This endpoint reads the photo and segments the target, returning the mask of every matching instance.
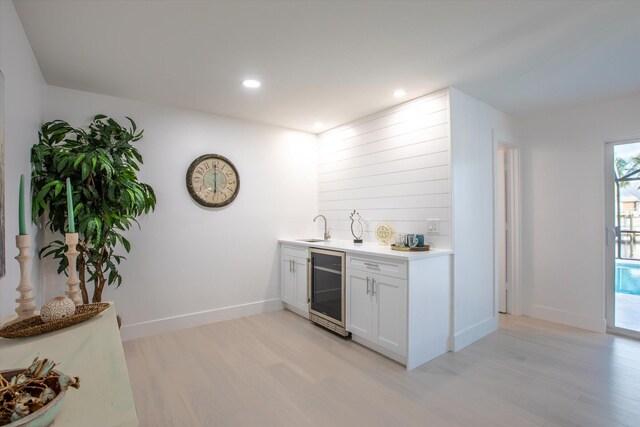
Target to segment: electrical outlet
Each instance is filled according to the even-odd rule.
[[[432,235],[438,235],[440,232],[440,220],[438,219],[431,219],[427,220],[427,234]]]

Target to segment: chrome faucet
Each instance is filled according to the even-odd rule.
[[[315,223],[318,218],[322,218],[324,221],[324,240],[329,240],[331,236],[327,228],[327,220],[325,216],[321,214],[315,217],[313,221],[314,221]]]

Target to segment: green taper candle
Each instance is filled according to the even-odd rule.
[[[73,205],[72,189],[69,177],[66,180],[67,203],[68,213],[68,233],[75,233],[74,209]]]
[[[19,235],[27,235],[26,228],[25,219],[24,196],[24,175],[21,175],[20,179],[19,190]]]

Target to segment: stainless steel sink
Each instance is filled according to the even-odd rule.
[[[323,242],[326,240],[322,239],[297,239],[297,241],[307,242],[311,243],[312,242]]]

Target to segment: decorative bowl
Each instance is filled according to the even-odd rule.
[[[92,304],[83,304],[76,307],[75,314],[61,319],[52,321],[48,323],[44,323],[40,316],[35,316],[16,322],[9,322],[0,328],[0,337],[5,338],[21,338],[59,330],[87,320],[99,314],[111,306],[109,303],[94,303]]]
[[[63,404],[66,390],[61,390],[59,384],[54,391],[57,393],[56,397],[40,409],[19,420],[3,426],[1,427],[48,427],[53,423],[57,415]],[[0,373],[8,382],[13,377],[25,371],[24,367],[23,369],[13,369],[0,371]],[[60,375],[64,375],[58,371],[53,370]]]
[[[63,296],[58,296],[45,303],[41,310],[40,315],[41,318],[44,323],[48,323],[55,320],[59,320],[71,316],[75,313],[76,309],[74,302],[70,298]]]

